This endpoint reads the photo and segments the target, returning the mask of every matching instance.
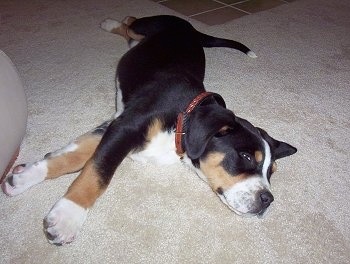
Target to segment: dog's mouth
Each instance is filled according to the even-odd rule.
[[[217,194],[221,200],[230,210],[234,212],[238,215],[244,217],[256,217],[260,219],[262,219],[265,217],[269,207],[265,208],[253,209],[246,212],[243,212],[232,206],[230,204],[227,199],[227,198],[224,193],[222,194]]]
[[[265,218],[266,215],[268,211],[268,208],[266,208],[262,209],[259,213],[256,214],[257,218],[261,219]]]

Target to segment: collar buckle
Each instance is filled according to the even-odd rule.
[[[212,96],[214,97],[217,103],[224,107],[226,107],[225,103],[222,97],[218,94],[210,92],[202,92],[193,99],[187,107],[185,111],[178,114],[175,133],[175,138],[176,154],[182,159],[184,156],[185,151],[183,148],[183,136],[186,134],[184,125],[189,116],[192,111],[209,97]]]

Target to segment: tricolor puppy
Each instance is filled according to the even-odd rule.
[[[78,138],[62,149],[48,154],[40,161],[15,167],[2,186],[4,192],[11,196],[21,193],[32,186],[47,179],[52,179],[71,172],[81,171],[66,193],[53,207],[44,220],[44,231],[50,243],[59,245],[72,242],[86,219],[89,210],[97,199],[106,189],[119,165],[127,155],[136,160],[155,162],[159,164],[169,164],[181,161],[194,169],[230,209],[240,215],[253,216],[262,216],[274,198],[270,191],[270,176],[276,169],[275,160],[294,154],[297,150],[289,144],[274,139],[263,130],[254,126],[248,121],[238,117],[231,111],[226,109],[224,100],[220,95],[206,91],[203,84],[205,69],[205,59],[203,47],[226,47],[236,49],[254,58],[254,53],[241,43],[206,35],[197,31],[187,21],[171,16],[156,16],[138,19],[128,17],[121,23],[109,19],[100,24],[104,30],[124,36],[132,47],[120,60],[117,70],[117,113],[114,119],[106,122]]]

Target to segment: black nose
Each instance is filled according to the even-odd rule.
[[[264,191],[260,193],[260,197],[263,209],[264,208],[270,207],[269,206],[274,200],[274,198],[272,194],[268,191]]]

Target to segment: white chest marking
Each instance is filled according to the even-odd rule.
[[[168,165],[180,162],[180,157],[176,154],[175,141],[175,136],[174,132],[160,132],[149,142],[144,150],[134,153],[130,154],[129,157],[134,160],[144,163],[149,162],[160,165]]]

